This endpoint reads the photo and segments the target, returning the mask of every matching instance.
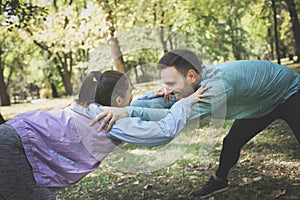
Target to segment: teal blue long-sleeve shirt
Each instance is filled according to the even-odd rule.
[[[281,104],[300,89],[300,75],[291,69],[265,60],[240,60],[216,65],[209,67],[203,67],[203,71],[201,81],[199,85],[206,84],[213,87],[205,92],[216,95],[210,98],[211,105],[202,103],[196,104],[192,107],[192,113],[190,119],[198,119],[211,115],[212,118],[223,119],[259,118],[271,112],[277,105]],[[145,120],[157,120],[165,116],[169,109],[152,109],[153,105],[157,105],[163,102],[163,98],[157,98],[148,102],[144,100],[142,104],[138,102],[133,102],[133,106],[126,107],[129,116],[134,117],[140,117]],[[151,108],[145,108],[137,107],[140,105]]]

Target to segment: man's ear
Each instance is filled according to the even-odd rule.
[[[195,70],[191,69],[187,72],[186,78],[187,80],[191,85],[198,84],[200,80],[200,76]]]

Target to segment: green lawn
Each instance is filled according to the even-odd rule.
[[[111,200],[120,199],[180,199],[195,199],[190,194],[192,190],[198,187],[206,181],[210,174],[214,172],[216,168],[221,145],[220,139],[204,160],[199,149],[201,145],[201,141],[190,145],[185,155],[172,164],[162,169],[148,173],[126,173],[110,169],[105,163],[99,169],[83,179],[79,183],[64,189],[57,192],[57,199],[77,199],[88,200],[107,199]],[[297,142],[288,126],[282,121],[277,121],[250,142],[244,147],[238,164],[233,169],[230,174],[230,188],[225,192],[210,197],[210,199],[226,200],[263,199],[284,199],[295,200],[300,198],[300,146]]]
[[[112,169],[110,162],[104,161],[100,168],[87,176],[76,184],[60,190],[56,192],[58,200],[98,200],[102,199],[113,200],[119,199],[138,200],[195,199],[190,194],[193,190],[204,184],[211,174],[216,170],[223,137],[229,129],[232,122],[227,120],[223,130],[214,142],[208,144],[204,138],[211,130],[206,128],[195,131],[196,137],[191,139],[191,141],[183,141],[187,137],[178,138],[184,143],[180,144],[174,143],[173,147],[181,146],[183,154],[179,154],[175,162],[151,172],[135,173],[128,173]],[[285,122],[278,120],[247,144],[243,148],[239,162],[232,170],[229,178],[230,182],[230,186],[229,190],[219,194],[211,196],[209,200],[242,200],[246,199],[253,200],[257,199],[262,200],[276,199],[287,200],[300,200],[300,146],[297,142],[290,129]],[[20,104],[16,104],[9,107],[1,107],[1,112],[7,120],[18,113],[41,109],[45,110],[67,106],[73,98],[63,98],[65,99],[47,100],[43,100],[34,103]],[[149,88],[157,87],[159,83],[147,83],[135,87],[134,94],[137,95],[149,90]],[[121,148],[126,151],[137,150],[144,153],[148,148],[137,148],[131,145],[122,145]],[[300,69],[299,65],[294,65],[286,61],[291,67],[298,71]],[[167,158],[171,155],[159,155],[163,159]],[[172,149],[166,153],[178,153]],[[132,161],[133,165],[138,163],[140,161]],[[189,133],[193,130],[188,129]],[[159,146],[157,149],[161,150]],[[154,149],[148,149],[150,151]]]
[[[195,140],[186,143],[185,153],[178,158],[175,162],[160,169],[146,173],[127,173],[111,169],[110,165],[104,161],[100,168],[83,179],[74,185],[57,191],[57,199],[65,200],[78,199],[87,200],[110,199],[108,200],[123,199],[194,199],[190,194],[192,190],[205,183],[209,176],[216,170],[222,139],[231,125],[231,121],[227,121],[224,130],[214,145],[209,146],[208,155],[203,156],[203,149],[207,148],[201,139]],[[230,187],[228,191],[210,197],[210,199],[228,200],[253,199],[282,199],[295,200],[300,198],[300,146],[296,141],[289,127],[282,121],[276,121],[244,147],[238,164],[233,169],[230,174]],[[10,107],[1,107],[1,111],[5,117],[14,115],[21,112],[42,109],[46,110],[54,108],[67,106],[72,98],[63,98],[65,99],[45,100],[31,104],[16,104]],[[195,133],[202,135],[210,131],[208,129],[203,129]],[[135,147],[130,145],[124,145],[122,149],[135,149]]]

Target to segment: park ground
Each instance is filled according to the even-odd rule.
[[[222,142],[221,137],[207,156],[205,165],[202,158],[198,157],[200,143],[195,142],[190,144],[185,154],[167,167],[146,173],[126,173],[112,169],[104,163],[101,167],[74,185],[57,191],[56,194],[58,200],[154,200],[198,199],[191,196],[191,192],[206,182],[209,177],[216,169]],[[229,177],[230,185],[229,189],[224,192],[210,196],[208,200],[242,200],[246,199],[257,200],[269,200],[273,199],[288,200],[300,200],[300,146],[297,142],[289,126],[283,121],[278,120],[273,123],[256,137],[247,144],[243,148],[239,162],[232,170]],[[18,104],[8,107],[1,107],[1,112],[6,118],[10,118],[19,113],[39,109],[46,110],[54,108],[67,106],[70,101],[70,97],[65,99],[43,100],[34,103]],[[232,122],[227,120],[224,127],[224,135],[226,134]],[[297,71],[300,69],[298,65],[289,65]]]

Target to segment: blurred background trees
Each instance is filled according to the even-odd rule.
[[[109,69],[114,69],[124,72],[130,72],[136,82],[150,81],[159,74],[155,68],[155,64],[163,53],[169,50],[177,48],[186,48],[193,49],[207,64],[243,59],[266,59],[278,61],[282,58],[289,58],[291,62],[300,62],[300,28],[299,24],[300,0],[184,0],[143,0],[139,1],[131,0],[30,0],[0,0],[0,18],[1,24],[0,33],[0,98],[1,106],[6,106],[19,99],[60,97],[64,95],[72,95],[78,88],[80,80],[87,71],[94,69],[102,70]]]

